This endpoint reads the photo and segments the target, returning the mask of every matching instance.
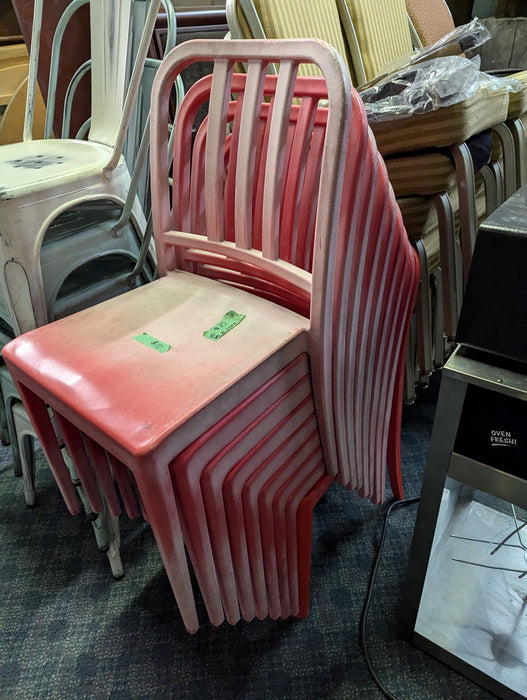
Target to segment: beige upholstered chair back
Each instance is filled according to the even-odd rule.
[[[413,52],[413,42],[404,0],[344,0],[337,0],[341,3],[341,15],[347,11],[356,36],[358,52],[361,56],[364,75],[360,76],[361,68],[357,65],[358,57],[354,56],[354,66],[359,82],[366,82],[385,72],[385,68],[402,57]]]
[[[325,41],[335,48],[350,64],[348,51],[340,22],[339,14],[335,0],[227,0],[226,5],[228,21],[233,38],[317,38]],[[312,65],[302,65],[299,70],[300,75],[317,75],[317,69]]]

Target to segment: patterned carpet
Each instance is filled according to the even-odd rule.
[[[31,510],[24,505],[22,482],[12,474],[9,448],[3,448],[0,470],[0,541],[2,564],[0,571],[0,698],[101,698],[121,699],[134,698],[366,699],[383,697],[369,676],[359,641],[359,622],[386,507],[376,507],[334,484],[315,508],[310,616],[305,619],[269,620],[211,628],[201,608],[202,626],[195,636],[185,633],[148,525],[122,518],[122,556],[126,576],[120,581],[112,580],[106,556],[96,550],[90,526],[85,518],[68,515],[47,466],[41,463],[37,472],[39,505]],[[391,518],[385,550],[372,599],[368,621],[369,647],[374,667],[385,686],[400,700],[492,698],[460,675],[396,638],[396,624],[408,553],[417,507],[413,505],[396,510]],[[407,496],[418,495],[438,386],[421,393],[415,406],[405,408],[403,443],[404,475]]]

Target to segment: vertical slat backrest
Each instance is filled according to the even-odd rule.
[[[310,329],[309,339],[314,379],[314,390],[328,462],[334,465],[335,443],[331,400],[333,287],[335,270],[336,242],[342,188],[344,161],[348,141],[352,86],[342,57],[331,46],[315,40],[245,41],[196,41],[178,46],[163,63],[156,76],[153,92],[151,134],[152,211],[158,266],[161,276],[177,266],[177,248],[214,256],[233,272],[245,274],[251,268],[259,280],[254,293],[267,284],[283,290],[291,289],[296,298],[305,298],[309,305]],[[314,63],[324,76],[327,90],[327,127],[325,131],[318,186],[313,193],[316,209],[312,273],[279,259],[284,180],[286,164],[284,149],[290,126],[290,114],[295,110],[294,87],[298,66],[302,63]],[[206,235],[171,229],[172,217],[171,206],[177,207],[185,188],[177,184],[171,194],[169,183],[169,157],[167,145],[168,100],[175,77],[193,61],[213,60],[214,64],[207,128],[204,187]],[[270,110],[268,146],[258,169],[258,183],[263,181],[261,250],[243,247],[251,243],[249,230],[235,230],[233,242],[226,240],[224,212],[226,133],[234,66],[240,63],[247,65],[246,81],[256,82],[253,88],[245,86],[240,123],[250,122],[247,133],[240,128],[237,160],[252,159],[251,151],[259,134],[259,116],[263,99],[263,83],[260,68],[251,68],[273,63],[279,70]],[[243,184],[235,198],[245,213],[235,217],[235,227],[250,219],[247,212],[253,204],[254,187]],[[177,113],[174,127],[177,142],[179,130],[190,125],[190,119]],[[258,110],[249,102],[248,94],[257,100]],[[177,172],[179,164],[174,160],[173,171]],[[184,114],[185,97],[180,110]],[[191,138],[186,130],[183,138]]]
[[[279,258],[311,272],[316,208],[315,194],[318,188],[328,110],[318,107],[320,101],[328,97],[323,79],[299,78],[295,84],[295,104],[290,112],[284,152],[284,184],[281,195],[281,237]],[[249,157],[239,156],[243,92],[245,88],[245,75],[238,74],[233,77],[232,87],[233,97],[229,105],[224,164],[226,179],[224,191],[225,211],[225,239],[234,242],[236,229],[248,229],[247,237],[255,248],[261,251],[265,163],[269,140],[270,115],[273,107],[273,98],[276,75],[266,75],[263,94],[270,100],[261,103],[255,140],[249,150]],[[176,230],[180,229],[206,234],[204,185],[203,177],[208,120],[207,116],[198,127],[193,143],[191,164],[189,140],[180,128],[176,134],[174,160],[179,166],[173,172],[173,183],[177,193],[176,200],[178,204],[172,211],[172,227]],[[208,76],[191,87],[178,116],[185,121],[193,121],[198,110],[206,101],[212,76]],[[242,188],[247,190],[243,218],[239,215],[240,206],[236,201],[239,165],[250,172],[251,162],[256,176],[251,179],[253,191],[249,191],[249,176],[242,172]]]
[[[346,486],[377,502],[384,500],[385,469],[393,401],[401,372],[406,335],[418,279],[418,261],[408,239],[383,162],[379,155],[359,97],[354,93],[352,134],[348,151],[344,190],[347,194],[342,201],[335,273],[334,312],[334,351],[332,355],[332,400],[339,468],[338,479]]]
[[[175,210],[183,202],[183,217],[171,213],[170,194],[167,179],[169,158],[166,152],[166,101],[171,82],[185,64],[184,46],[179,47],[172,56],[181,55],[179,65],[171,68],[165,63],[156,79],[157,91],[153,103],[152,134],[152,179],[154,226],[161,275],[176,264],[175,244],[214,252],[231,257],[241,265],[251,265],[262,270],[262,277],[275,281],[283,278],[287,284],[296,284],[307,292],[311,292],[311,279],[305,272],[279,259],[281,222],[286,167],[285,151],[290,125],[290,113],[298,108],[293,99],[297,64],[314,60],[328,73],[330,127],[327,132],[321,166],[326,174],[314,193],[317,204],[317,232],[320,237],[317,247],[320,263],[317,274],[323,292],[320,298],[325,300],[326,266],[338,214],[337,207],[341,169],[342,148],[347,139],[347,121],[350,85],[345,66],[335,52],[319,42],[256,42],[199,42],[199,52],[194,41],[188,49],[215,61],[207,121],[204,188],[206,238],[189,237],[190,213],[185,204],[190,195],[190,183],[176,177],[172,196]],[[236,168],[234,236],[225,233],[225,212],[227,128],[235,63],[244,60],[248,65],[239,123],[236,162],[229,160],[229,172]],[[264,100],[265,66],[272,61],[281,67],[269,105],[268,146],[260,164],[255,159],[260,131],[260,114]],[[187,163],[190,155],[186,134],[193,119],[186,112],[187,94],[177,116],[175,128],[174,173],[178,172],[178,162]],[[253,250],[252,228],[255,190],[263,181],[261,250]],[[177,222],[184,230],[171,230],[171,224]],[[256,164],[258,169],[256,186]]]
[[[312,99],[303,99],[300,106],[289,155],[289,165],[285,179],[284,199],[291,204],[284,209],[281,226],[289,234],[283,238],[280,256],[311,272],[313,259],[313,238],[315,227],[316,208],[313,199],[313,193],[320,178],[320,171],[327,115],[327,110],[317,109],[318,101],[314,96]],[[313,133],[309,143],[301,135],[305,133]],[[297,167],[300,162],[303,167]]]
[[[269,140],[267,152],[262,209],[262,252],[265,258],[275,260],[279,258],[282,209],[281,204],[282,190],[285,184],[284,163],[284,151],[293,97],[294,83],[297,73],[297,61],[286,60],[281,62],[276,91],[273,103],[269,131]]]
[[[224,241],[224,198],[223,194],[225,178],[224,163],[224,155],[228,105],[230,100],[230,93],[229,88],[235,64],[229,58],[214,60],[213,77],[210,96],[209,119],[205,155],[204,181],[205,193],[205,219],[207,235],[210,241],[220,242]],[[248,133],[246,137],[251,138],[252,134]]]
[[[267,66],[259,62],[254,62],[249,65],[247,76],[247,85],[250,91],[245,90],[240,117],[239,126],[240,132],[245,135],[243,140],[237,139],[238,148],[235,161],[236,165],[234,196],[234,238],[237,245],[244,249],[250,249],[254,246],[253,229],[253,197],[255,170],[255,161],[258,141],[257,130],[259,126],[259,115],[263,99],[263,89]]]
[[[261,221],[261,251],[266,259],[275,260],[279,258],[279,235],[281,231],[282,193],[284,183],[284,155],[296,76],[297,62],[286,60],[281,62],[275,93],[270,108],[268,145],[266,151],[263,168],[258,183],[263,185]],[[264,82],[267,65],[266,60],[251,60],[248,65],[239,123],[239,132],[242,137],[237,139],[236,158],[230,161],[235,169],[234,214],[234,242],[237,248],[247,250],[253,249],[253,204],[254,182],[257,175],[255,161],[260,112],[264,101]],[[205,219],[208,238],[213,241],[225,241],[225,189],[226,185],[225,154],[227,116],[230,99],[232,73],[234,66],[232,62],[218,61],[215,65],[208,120],[205,160],[205,192],[209,195],[205,199]]]

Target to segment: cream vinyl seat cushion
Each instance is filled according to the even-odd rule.
[[[517,72],[510,75],[513,79],[520,82],[522,86],[521,90],[509,93],[509,100],[508,119],[512,119],[523,115],[527,113],[527,70]]]
[[[452,190],[456,184],[455,170],[452,165],[451,157],[438,150],[419,154],[401,155],[385,158],[385,162],[391,183],[398,197],[406,197],[414,195],[429,196],[439,192]]]
[[[423,147],[449,145],[454,142],[446,137],[457,120],[461,123],[456,128],[462,142],[469,125],[473,125],[479,106],[475,105],[462,119],[456,116],[450,118],[447,126],[437,135],[437,128],[428,128],[425,119],[422,127],[420,118],[399,119],[394,135],[390,137],[391,122],[373,127],[378,147],[383,156],[405,153],[400,162],[387,164],[392,185],[397,196],[426,195],[437,191],[437,187],[448,189],[455,176],[455,170],[451,160],[444,154],[432,151],[413,153]],[[353,81],[353,67],[335,0],[307,3],[305,13],[298,13],[294,5],[286,0],[254,0],[250,2],[240,1],[227,4],[229,24],[233,38],[241,37],[245,38],[256,37],[254,23],[249,27],[247,15],[254,10],[261,25],[261,37],[273,38],[290,37],[300,38],[309,37],[319,38],[333,45],[343,57],[347,57]],[[395,54],[380,51],[370,58],[371,70],[395,58]],[[377,37],[380,46],[390,43],[382,40],[383,32],[370,23],[370,28]],[[398,49],[407,53],[412,50],[411,42],[399,41]],[[422,131],[422,137],[415,140],[416,129]],[[501,104],[506,97],[502,94],[497,101]],[[409,36],[407,25],[402,34]]]

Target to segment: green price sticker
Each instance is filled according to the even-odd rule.
[[[167,352],[170,348],[169,344],[156,338],[152,336],[147,333],[141,333],[143,334],[134,337],[134,339],[146,346],[152,348],[158,352],[163,353]]]
[[[218,340],[235,327],[245,318],[245,314],[239,314],[231,310],[226,313],[222,319],[211,328],[203,332],[204,337],[216,341]]]

